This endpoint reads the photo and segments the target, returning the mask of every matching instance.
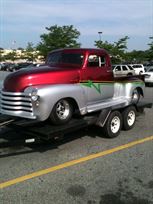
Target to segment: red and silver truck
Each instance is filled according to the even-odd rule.
[[[103,49],[82,49],[61,49],[53,51],[49,53],[44,66],[40,67],[35,67],[27,69],[22,69],[16,72],[9,74],[4,81],[3,86],[0,92],[0,112],[6,115],[30,119],[37,121],[44,121],[49,120],[53,124],[59,125],[67,123],[71,120],[72,117],[76,115],[80,117],[101,111],[103,112],[101,126],[105,126],[105,124],[110,115],[113,114],[110,129],[114,136],[120,128],[122,121],[122,112],[124,112],[124,119],[126,114],[127,122],[123,124],[128,128],[131,128],[135,121],[135,106],[144,95],[144,89],[145,85],[143,80],[140,77],[134,76],[114,78],[109,54]],[[130,110],[125,109],[131,107]],[[113,113],[112,110],[116,110]],[[122,109],[122,111],[117,110]]]

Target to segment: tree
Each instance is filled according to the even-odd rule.
[[[34,43],[28,42],[26,49],[22,51],[23,53],[23,54],[22,58],[28,60],[28,61],[32,61],[32,62],[36,60],[37,56],[38,55],[36,50],[33,44]]]
[[[110,43],[107,42],[109,41],[104,41],[104,42],[100,40],[99,41],[95,41],[95,46],[99,48],[102,48],[106,50],[111,53],[114,47],[114,45]]]
[[[3,49],[0,49],[0,62],[5,60],[4,56],[4,52]]]
[[[120,38],[117,42],[113,43],[115,44],[113,51],[114,56],[119,55],[123,62],[124,60],[125,62],[126,55],[127,45],[127,41],[129,38],[130,37],[126,36],[122,38]]]
[[[124,52],[127,48],[127,41],[129,38],[130,37],[126,36],[120,39],[116,42],[115,43],[115,47],[120,51]]]
[[[147,61],[148,61],[148,51],[146,50],[147,51],[138,50],[134,50],[130,52],[127,52],[126,55],[126,60],[127,62],[132,64],[135,63],[143,63]]]
[[[18,47],[17,50],[19,50],[23,51],[25,49],[21,47]]]
[[[10,52],[4,56],[6,60],[10,60],[14,62],[17,58],[17,55],[16,50],[15,52],[14,50]]]
[[[148,59],[149,61],[153,61],[153,40],[153,36],[149,37],[150,41],[151,39],[152,41],[148,44],[150,47],[148,51]]]
[[[80,32],[76,29],[72,26],[74,25],[66,26],[61,26],[53,25],[55,26],[47,27],[46,26],[46,31],[47,29],[48,33],[45,33],[40,36],[41,40],[42,41],[38,44],[37,48],[42,56],[46,57],[48,53],[49,52],[55,49],[63,48],[67,48],[80,47],[81,44],[77,42],[78,39],[80,35]]]
[[[100,40],[99,41],[95,41],[95,46],[99,48],[103,48],[107,50],[111,56],[112,58],[112,63],[119,63],[124,61],[126,56],[126,53],[125,52],[127,48],[127,41],[129,38],[130,37],[126,36],[120,39],[116,42],[112,43],[108,43],[107,41],[104,42]]]

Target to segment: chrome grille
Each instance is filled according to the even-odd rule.
[[[31,98],[28,94],[17,92],[18,93],[8,92],[0,91],[0,112],[5,113],[3,114],[8,114],[18,116],[29,118],[34,118],[33,114],[33,110],[32,105]]]

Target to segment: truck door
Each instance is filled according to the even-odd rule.
[[[80,76],[81,82],[82,80],[82,85],[84,88],[85,93],[87,94],[88,102],[89,104],[102,101],[108,99],[112,98],[114,94],[114,90],[113,75],[111,68],[111,67],[107,62],[107,56],[98,54],[89,54],[88,56],[87,63],[85,68],[81,70]]]

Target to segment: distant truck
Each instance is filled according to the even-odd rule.
[[[0,111],[2,114],[24,118],[33,119],[39,121],[44,121],[48,119],[54,124],[65,124],[71,119],[74,114],[83,115],[111,107],[115,105],[119,107],[126,107],[132,104],[136,104],[144,94],[144,82],[142,79],[135,76],[129,76],[121,78],[114,78],[109,54],[103,49],[59,49],[49,53],[44,66],[40,67],[35,67],[26,69],[22,69],[16,72],[9,74],[4,81],[3,86],[0,92]]]

